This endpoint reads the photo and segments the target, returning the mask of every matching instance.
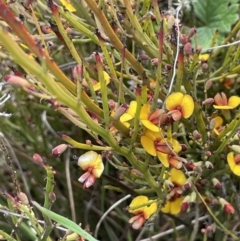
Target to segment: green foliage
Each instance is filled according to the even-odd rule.
[[[213,38],[215,31],[218,31],[219,33],[216,40],[216,46],[222,43],[225,35],[231,31],[232,24],[233,26],[239,18],[239,5],[238,0],[231,1],[225,0],[213,1],[205,0],[202,1],[194,1],[192,2],[194,10],[194,15],[197,19],[198,39],[198,44],[202,46],[204,50],[211,47],[212,38]]]

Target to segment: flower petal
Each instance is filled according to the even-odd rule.
[[[159,127],[155,125],[151,122],[148,120],[141,120],[142,124],[148,129],[154,132],[159,132],[160,128]]]
[[[167,113],[170,114],[173,120],[176,121],[180,120],[182,116],[182,113],[178,110],[173,110],[175,111],[171,111]]]
[[[144,104],[141,109],[140,115],[139,119],[140,117],[140,120],[148,120],[149,114],[150,116],[150,112],[151,106],[148,104]]]
[[[214,105],[212,106],[216,109],[220,109],[225,110],[236,108],[235,107],[226,105]]]
[[[147,152],[148,153],[153,156],[156,156],[157,155],[155,147],[153,140],[148,137],[144,135],[145,136],[141,136],[141,143],[143,147]]]
[[[240,103],[240,97],[236,96],[232,96],[229,98],[228,105],[229,106],[230,106],[234,108],[236,108]]]
[[[98,153],[97,153],[93,151],[89,151],[85,153],[79,157],[78,161],[78,165],[84,170],[86,170],[89,166],[93,166],[95,162],[98,157]]]
[[[182,114],[184,118],[189,118],[192,114],[194,110],[194,102],[191,96],[187,94],[186,93],[183,97],[181,105],[182,110]]]
[[[179,92],[177,92],[170,94],[167,98],[166,102],[166,106],[167,110],[172,110],[181,105],[183,97],[184,96],[183,93]]]
[[[123,123],[128,121],[134,118],[133,117],[133,116],[128,113],[125,113],[120,117],[120,121]]]
[[[161,128],[159,132],[154,132],[148,129],[146,129],[144,135],[148,137],[150,139],[154,141],[159,140],[157,141],[162,141],[160,140],[164,139],[164,132]]]
[[[143,211],[145,207],[144,206],[139,208],[135,209],[134,208],[148,202],[148,197],[146,196],[141,195],[136,197],[132,200],[132,201],[129,206],[129,211],[128,209],[129,213],[139,214],[138,213]]]
[[[178,170],[174,168],[173,167],[170,171],[170,176],[169,180],[174,183],[175,183],[180,186],[183,186],[185,184],[186,180],[185,174],[180,170]]]
[[[141,217],[137,217],[139,218],[137,219],[133,222],[132,223],[132,228],[135,229],[140,229],[138,228],[142,227],[143,224],[145,220],[144,221],[144,217],[140,216]]]
[[[157,154],[158,158],[164,167],[169,167],[168,154],[163,153],[161,152],[157,152]]]
[[[173,148],[174,152],[178,153],[179,152],[182,150],[182,146],[181,145],[177,140],[172,138],[169,142],[171,143]]]
[[[170,201],[170,213],[174,215],[178,214],[181,210],[181,205],[184,198],[182,197],[178,197],[180,198],[176,198],[174,201]]]
[[[146,220],[153,214],[157,211],[157,205],[155,201],[154,203],[153,203],[149,206],[145,207],[143,211],[144,213],[144,217]],[[151,201],[150,199],[149,201]]]
[[[97,159],[94,164],[94,169],[93,167],[92,174],[97,178],[99,178],[103,172],[104,170],[104,164],[103,164],[101,155],[98,155]]]
[[[170,201],[167,201],[165,205],[165,206],[162,207],[161,211],[164,213],[169,213],[170,211]]]
[[[233,171],[236,165],[234,158],[234,154],[235,153],[232,152],[228,153],[227,157],[227,161],[230,168],[233,173]]]
[[[134,117],[136,112],[137,106],[137,102],[135,101],[131,101],[128,109],[126,112],[132,116]]]

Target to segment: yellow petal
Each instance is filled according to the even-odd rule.
[[[199,56],[199,60],[203,60],[202,59],[206,61],[207,59],[208,61],[209,55],[210,54],[205,54],[207,53],[203,54],[200,54]]]
[[[234,174],[238,176],[240,176],[240,166],[239,165],[235,165],[235,166],[232,171],[233,171]]]
[[[182,110],[182,114],[184,118],[188,118],[192,115],[194,108],[194,103],[192,97],[189,95],[185,94],[183,97],[181,105]]]
[[[171,94],[167,97],[166,104],[166,106],[167,110],[172,110],[181,105],[183,97],[183,93],[180,92],[176,92]]]
[[[155,202],[153,203],[149,206],[144,208],[144,215],[145,219],[147,219],[153,214],[157,211],[157,205]],[[149,201],[151,201],[150,199]]]
[[[232,109],[236,107],[228,106],[229,105],[223,106],[214,105],[212,106],[216,109],[221,109],[223,110]]]
[[[240,103],[240,98],[237,96],[232,96],[229,98],[228,105],[229,106],[230,106],[234,108],[236,108]]]
[[[164,167],[169,167],[168,154],[163,153],[161,152],[157,152],[157,154],[158,158]]]
[[[154,132],[148,129],[146,129],[144,135],[148,137],[150,139],[154,141],[158,140],[159,141],[163,139],[164,137],[164,132],[161,128],[159,132]]]
[[[132,116],[133,117],[134,117],[136,112],[137,106],[137,102],[135,101],[131,101],[128,109],[126,112]]]
[[[161,211],[164,213],[169,213],[170,211],[170,201],[167,201],[164,207],[162,207]]]
[[[184,173],[180,170],[178,170],[174,168],[173,167],[170,171],[170,176],[169,180],[174,183],[178,184],[179,186],[183,186],[186,181],[186,178]]]
[[[94,167],[92,171],[92,174],[97,178],[99,178],[103,172],[104,170],[104,166],[103,164],[101,155],[98,154],[98,155],[94,163]]]
[[[133,116],[127,113],[125,113],[120,117],[120,121],[123,123],[128,121],[134,118],[133,117]]]
[[[90,166],[94,166],[94,164],[98,157],[98,153],[97,153],[93,151],[89,151],[85,153],[79,157],[78,161],[78,165],[84,170],[85,170]]]
[[[142,124],[148,129],[154,132],[159,132],[160,128],[159,127],[155,125],[151,122],[148,120],[141,120]]]
[[[229,154],[228,152],[227,159],[228,163],[231,170],[232,171],[233,171],[236,165],[234,158],[234,154],[235,153],[231,152]]]
[[[76,10],[73,6],[69,0],[60,0],[62,4],[67,10],[71,12],[75,12]]]
[[[179,152],[182,150],[182,146],[180,144],[177,140],[172,138],[170,141],[171,144],[172,142],[172,145],[174,152],[178,153]]]
[[[140,115],[139,119],[140,117],[140,120],[148,120],[148,118],[150,114],[150,108],[151,108],[149,104],[144,104],[141,109]]]
[[[104,78],[106,82],[105,83],[107,86],[110,82],[110,77],[107,72],[103,71]],[[100,90],[101,86],[99,81],[97,84],[93,85],[93,90],[96,91]]]
[[[181,210],[181,205],[184,198],[182,197],[178,198],[173,201],[170,201],[170,213],[174,215],[178,214]]]
[[[223,123],[223,119],[219,116],[216,117],[212,119],[215,120],[215,126],[213,127],[217,128],[220,127]]]
[[[157,155],[154,144],[153,140],[152,140],[148,137],[144,135],[145,136],[141,136],[141,143],[143,147],[147,152],[148,153],[153,156],[156,156]]]
[[[138,196],[134,198],[129,206],[129,212],[132,213],[136,214],[144,210],[145,207],[144,206],[140,208],[135,209],[135,207],[136,207],[148,202],[148,197],[141,195],[142,196]]]

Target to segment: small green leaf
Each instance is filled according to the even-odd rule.
[[[197,26],[198,40],[198,44],[204,48],[209,48],[213,36],[216,30],[220,31],[217,40],[217,44],[220,44],[223,39],[225,34],[231,31],[231,27],[238,19],[238,0],[219,0],[215,1],[207,0],[202,0],[193,2],[195,17],[202,23]]]
[[[32,200],[32,204],[38,209],[45,215],[49,217],[51,219],[72,231],[78,234],[82,237],[90,241],[98,241],[88,233],[82,229],[82,228],[72,221],[51,211],[47,209],[46,209],[38,204],[37,202],[33,201]]]

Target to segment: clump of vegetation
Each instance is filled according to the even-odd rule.
[[[210,4],[207,0],[197,2],[180,1],[171,7],[170,0],[166,9],[158,0],[121,0],[98,0],[47,2],[42,1],[6,2],[0,0],[0,30],[2,89],[1,105],[3,109],[0,141],[2,174],[2,190],[0,209],[3,214],[0,235],[6,240],[91,240],[170,240],[239,240],[239,181],[240,171],[239,94],[240,52],[239,37],[238,2],[233,0],[231,4],[224,0]]]

